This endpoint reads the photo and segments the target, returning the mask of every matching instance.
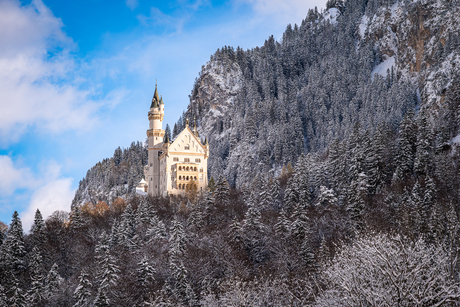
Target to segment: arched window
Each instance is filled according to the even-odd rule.
[[[179,176],[179,180],[182,180],[182,176]]]
[[[180,185],[179,183],[178,188],[181,189],[181,184]]]
[[[186,171],[189,171],[189,167],[188,168],[187,166]]]
[[[197,171],[197,167],[194,167],[194,171]]]
[[[189,144],[188,144],[186,145],[185,145],[184,149],[187,150],[191,149],[190,148]]]
[[[182,169],[181,165],[180,167],[179,165],[179,171],[183,170]]]
[[[197,179],[196,175],[194,178],[195,182]]]
[[[203,168],[200,168],[200,172],[203,172]]]
[[[187,176],[186,178],[187,182],[189,180],[189,176]]]

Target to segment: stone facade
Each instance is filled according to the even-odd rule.
[[[197,192],[203,192],[207,186],[208,182],[207,175],[207,161],[209,154],[209,146],[206,140],[202,143],[195,124],[193,130],[189,127],[188,120],[185,128],[176,138],[171,144],[168,138],[164,138],[165,132],[162,128],[162,123],[164,115],[164,104],[162,98],[159,98],[158,92],[156,87],[150,110],[148,113],[149,123],[149,129],[147,130],[148,144],[148,164],[144,170],[144,175],[147,181],[147,193],[152,196],[183,195],[194,184],[197,188]]]

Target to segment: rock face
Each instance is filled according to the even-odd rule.
[[[322,151],[336,138],[341,139],[348,136],[357,122],[371,133],[379,123],[390,125],[396,131],[404,113],[410,108],[427,112],[433,129],[439,129],[444,117],[452,121],[459,116],[457,109],[459,102],[445,99],[459,75],[460,47],[460,6],[458,1],[432,0],[404,1],[384,0],[347,0],[344,6],[341,1],[331,1],[336,5],[321,13],[311,10],[300,26],[288,26],[280,43],[269,38],[263,46],[246,51],[225,47],[217,51],[202,69],[193,90],[185,116],[198,119],[200,132],[209,138],[211,153],[208,172],[214,177],[224,173],[231,184],[240,186],[258,174],[272,170],[279,171],[282,165],[296,160],[301,153]],[[450,136],[456,136],[456,124],[449,123]]]
[[[421,94],[422,107],[428,107],[435,110],[443,106],[445,92],[458,73],[459,55],[458,49],[460,42],[459,38],[460,6],[458,1],[444,1],[422,0],[411,2],[397,2],[389,7],[383,7],[371,16],[364,15],[359,26],[358,37],[360,41],[373,41],[375,48],[380,52],[383,62],[393,58],[398,78],[405,78],[416,84]]]
[[[223,132],[221,127],[215,123],[227,120],[224,118],[230,114],[228,110],[233,104],[236,96],[241,87],[242,76],[242,72],[238,64],[235,62],[228,65],[220,61],[209,61],[203,68],[200,77],[197,81],[189,108],[189,113],[199,114],[201,119],[201,123],[207,123],[200,126],[204,135],[219,135]]]

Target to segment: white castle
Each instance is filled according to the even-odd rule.
[[[196,184],[197,192],[203,192],[207,186],[208,182],[207,175],[207,161],[209,154],[209,145],[206,138],[203,144],[199,136],[195,122],[193,130],[190,129],[188,119],[184,130],[177,137],[171,144],[168,137],[165,138],[165,132],[162,128],[162,123],[164,115],[164,103],[162,97],[160,99],[156,85],[155,90],[150,109],[148,113],[149,123],[149,129],[147,130],[148,144],[148,164],[144,169],[144,175],[146,179],[141,181],[138,186],[152,196],[184,195],[186,190]]]

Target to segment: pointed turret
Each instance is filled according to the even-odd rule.
[[[193,132],[196,137],[199,138],[199,134],[197,130],[196,122],[196,118],[194,116],[194,127]]]
[[[155,86],[155,90],[154,95],[152,99],[152,103],[150,108],[157,108],[159,106],[159,102],[160,102],[159,96],[157,88],[157,83]]]
[[[164,103],[162,97],[161,95],[159,105],[164,105]]]
[[[170,140],[168,134],[166,134],[165,141],[164,143],[167,144],[171,143],[170,142]]]

